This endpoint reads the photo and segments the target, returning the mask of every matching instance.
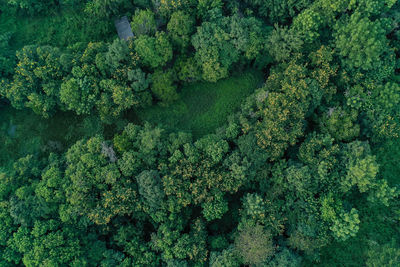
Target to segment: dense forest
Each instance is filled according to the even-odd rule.
[[[0,0],[0,266],[113,266],[220,267],[259,266],[270,267],[321,266],[400,266],[400,2],[396,0]],[[134,37],[125,40],[118,37],[114,22],[124,16],[128,18]]]

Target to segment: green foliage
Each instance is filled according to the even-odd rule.
[[[290,0],[275,0],[271,1],[253,0],[245,0],[244,2],[251,6],[254,12],[255,12],[266,19],[272,24],[278,22],[284,22],[290,18],[295,17],[296,13],[300,11],[310,5],[314,1],[308,0],[302,0],[298,1]]]
[[[88,140],[82,140],[78,142],[69,149],[66,155],[67,166],[65,173],[67,179],[65,189],[68,206],[66,206],[61,217],[63,221],[69,221],[74,219],[74,217],[70,217],[73,213],[77,213],[87,218],[91,221],[97,224],[105,224],[109,222],[113,216],[120,214],[128,214],[132,212],[133,204],[137,194],[132,184],[126,179],[124,184],[121,179],[121,174],[116,165],[116,157],[112,147],[110,147],[99,137],[95,137]]]
[[[136,66],[136,57],[131,50],[133,43],[119,40],[115,40],[109,47],[103,43],[89,43],[86,49],[79,57],[79,64],[72,66],[71,75],[61,83],[60,96],[60,100],[68,110],[72,110],[80,115],[83,114],[90,115],[96,109],[102,121],[106,123],[110,124],[117,118],[119,118],[124,111],[133,107],[146,106],[151,102],[151,96],[148,88],[150,83],[149,76]]]
[[[162,191],[160,177],[157,171],[151,170],[153,171],[144,171],[139,174],[136,179],[137,179],[138,185],[139,193],[144,200],[144,202],[148,205],[153,209],[157,209],[160,205],[164,196],[164,192]]]
[[[174,74],[171,70],[167,71],[157,70],[152,76],[152,85],[151,89],[157,98],[161,100],[163,104],[167,104],[172,102],[178,99],[179,97],[176,91],[176,85],[173,84],[174,80]]]
[[[35,15],[41,13],[45,13],[49,9],[53,8],[58,5],[59,5],[59,2],[55,0],[7,0],[8,4],[13,5],[25,11],[30,15]]]
[[[367,17],[362,16],[359,12],[355,12],[344,22],[339,20],[335,28],[335,44],[338,50],[339,55],[342,57],[343,64],[350,69],[359,68],[363,70],[371,70],[376,68],[376,63],[380,61],[380,57],[386,52],[388,51],[388,46],[386,36],[385,20],[372,21]]]
[[[358,116],[357,110],[353,109],[344,109],[341,107],[329,107],[322,115],[320,118],[318,118],[320,130],[323,133],[330,134],[336,140],[343,140],[348,141],[352,140],[359,135],[360,130],[360,126],[356,123]]]
[[[189,15],[181,11],[177,11],[172,13],[171,17],[167,25],[167,29],[171,37],[172,42],[179,48],[184,49],[189,45],[190,41],[190,37],[194,29],[194,19]]]
[[[275,24],[275,28],[268,37],[268,41],[267,48],[269,52],[276,61],[282,61],[286,60],[291,59],[294,53],[298,53],[302,48],[303,42],[299,35],[296,31],[291,30],[286,27],[281,27]]]
[[[375,151],[374,152],[377,157],[377,161],[380,167],[379,176],[384,179],[387,180],[390,185],[396,185],[400,180],[399,169],[400,165],[398,164],[399,158],[398,156],[400,152],[400,144],[398,139],[388,139],[387,141],[378,145],[374,147]]]
[[[146,35],[141,35],[134,40],[136,50],[141,61],[145,65],[152,68],[156,68],[164,66],[172,57],[172,47],[168,39],[167,35],[163,32],[157,32],[155,37],[150,37]]]
[[[22,50],[18,51],[17,56],[18,62],[12,82],[4,88],[2,93],[9,99],[14,107],[20,109],[24,107],[29,107],[33,109],[35,113],[39,114],[45,117],[49,117],[55,110],[58,101],[57,98],[59,93],[61,80],[64,74],[59,63],[60,53],[59,49],[48,46],[39,47],[37,46],[25,46]]]
[[[10,40],[13,34],[13,32],[7,32],[0,35],[0,73],[2,77],[6,77],[11,74],[12,74],[14,67],[15,62],[14,55],[12,49],[11,50]]]
[[[380,202],[386,206],[389,206],[389,202],[393,200],[397,197],[399,196],[400,192],[394,187],[389,187],[386,180],[378,180],[373,186],[373,188],[369,195],[368,200],[374,202]]]
[[[296,143],[297,138],[303,135],[305,114],[308,110],[309,100],[307,97],[309,94],[309,87],[306,79],[306,71],[305,67],[294,62],[290,62],[282,74],[273,73],[271,74],[263,88],[257,91],[242,108],[242,113],[245,117],[241,122],[243,132],[248,132],[254,129],[257,139],[257,144],[268,152],[270,158],[275,159],[280,158],[287,147]]]
[[[91,0],[86,3],[85,9],[85,13],[89,15],[101,18],[105,18],[106,19],[112,16],[117,14],[124,2],[123,0]]]
[[[372,107],[368,112],[368,116],[371,121],[372,127],[373,137],[378,140],[380,139],[398,137],[400,129],[398,120],[394,118],[396,118],[399,113],[398,104],[400,100],[399,98],[400,94],[400,88],[398,84],[390,82],[380,86],[373,91],[373,97],[375,100]]]
[[[0,0],[0,266],[272,266],[395,266],[398,261],[398,234],[400,230],[399,175],[399,115],[400,89],[398,85],[399,3],[393,0],[276,0],[272,1],[172,0],[74,0],[50,1]],[[120,16],[132,17],[133,39],[117,40],[113,21]]]
[[[112,71],[114,71],[129,60],[129,55],[130,51],[128,43],[124,40],[115,39],[113,43],[108,47],[108,50],[105,56],[106,64],[110,67]],[[97,59],[96,57],[96,64],[99,65]]]
[[[193,262],[199,264],[203,264],[206,259],[207,252],[206,247],[204,225],[200,220],[195,220],[190,228],[190,233],[180,234],[178,230],[174,229],[169,229],[168,225],[164,224],[159,227],[157,234],[152,236],[152,243],[155,249],[162,252],[162,257],[165,261],[169,261],[174,259],[183,259],[187,257]]]
[[[256,225],[257,226],[248,227],[240,231],[235,241],[235,246],[234,248],[236,252],[242,258],[242,262],[245,264],[257,265],[267,260],[271,256],[273,255],[275,249],[272,243],[272,241],[269,233],[264,230],[262,226]]]
[[[271,267],[294,267],[301,266],[301,257],[290,250],[286,248],[284,248],[284,249],[276,253],[273,259],[264,266]]]
[[[180,58],[176,61],[175,66],[177,75],[179,80],[183,82],[195,82],[201,80],[201,72],[200,67],[197,61],[192,57],[185,59]]]
[[[220,252],[211,252],[210,259],[210,266],[213,267],[239,267],[240,265],[240,261],[237,256],[233,247],[229,247],[229,248],[224,250]]]
[[[203,206],[203,214],[205,218],[207,221],[211,221],[215,219],[220,219],[228,210],[228,204],[226,200],[219,193],[213,200],[209,202],[205,202],[202,206]]]
[[[293,27],[296,31],[298,34],[302,35],[305,41],[305,42],[310,43],[316,40],[320,35],[319,29],[323,23],[323,19],[321,18],[321,14],[314,10],[310,8],[309,8],[300,13],[298,16],[296,16],[293,22]]]
[[[166,107],[157,106],[153,106],[139,112],[139,117],[144,121],[161,124],[168,129],[177,129],[186,131],[190,131],[197,137],[210,133],[216,128],[221,126],[226,122],[226,118],[239,107],[242,99],[250,94],[258,85],[262,78],[261,72],[248,72],[240,76],[236,76],[229,79],[220,81],[216,83],[195,83],[181,88],[180,100]]]
[[[156,33],[157,27],[153,12],[152,11],[147,9],[148,10],[136,10],[134,15],[132,18],[131,27],[133,32],[136,36],[143,35],[152,35]]]
[[[347,161],[346,165],[347,173],[341,182],[342,189],[347,192],[351,187],[357,185],[360,192],[365,192],[369,190],[375,182],[375,179],[379,168],[375,156],[370,155],[370,149],[368,144],[356,141],[351,143],[347,144],[344,151]]]
[[[400,260],[400,250],[394,238],[390,243],[385,244],[382,246],[380,246],[376,244],[371,245],[371,248],[368,250],[367,255],[368,258],[366,262],[366,266],[371,267],[384,266],[393,267],[397,265]]]
[[[214,14],[220,14],[221,10],[224,5],[223,1],[221,0],[199,0],[197,4],[197,15],[205,20],[206,20],[214,16],[216,15]]]
[[[343,241],[347,239],[352,236],[356,235],[359,229],[358,225],[360,222],[357,210],[353,208],[350,212],[343,212],[339,214],[339,217],[335,219],[333,224],[330,228],[333,233],[335,238]]]
[[[67,109],[74,110],[79,114],[89,114],[94,105],[94,99],[87,94],[90,92],[87,82],[85,85],[85,81],[81,81],[74,78],[72,78],[62,84],[60,91],[60,100],[66,105]]]
[[[191,0],[176,0],[162,1],[152,0],[153,5],[155,10],[155,13],[159,13],[162,17],[163,18],[167,18],[170,16],[172,12],[179,10],[189,10],[193,8],[196,2],[197,1]]]
[[[192,39],[192,43],[196,50],[195,56],[201,63],[203,73],[202,76],[205,81],[215,82],[220,79],[227,77],[230,71],[232,65],[240,60],[252,60],[263,56],[264,48],[263,40],[265,32],[262,27],[262,23],[254,17],[246,18],[242,18],[237,15],[229,17],[225,17],[214,22],[205,22],[198,28],[196,33]]]

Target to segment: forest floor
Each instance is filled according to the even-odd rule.
[[[200,82],[184,86],[181,90],[180,95],[180,99],[168,106],[163,106],[157,105],[138,111],[138,116],[141,121],[147,121],[153,124],[159,124],[168,130],[179,130],[193,133],[194,138],[198,138],[206,134],[211,133],[217,128],[226,123],[229,115],[234,113],[240,106],[246,97],[250,95],[265,79],[264,75],[261,71],[249,70],[241,74],[214,83],[206,82]]]

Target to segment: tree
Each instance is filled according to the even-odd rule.
[[[71,75],[62,83],[60,91],[60,100],[65,105],[68,110],[72,110],[78,114],[90,114],[99,98],[100,94],[99,81],[100,83],[101,72],[96,63],[96,59],[98,54],[107,52],[107,47],[105,43],[97,42],[99,43],[89,43],[83,53],[78,55],[78,64],[72,67]]]
[[[338,240],[344,241],[350,237],[354,237],[357,233],[359,229],[359,225],[360,221],[358,215],[358,213],[356,209],[352,208],[350,212],[344,212],[342,211],[339,215],[339,217],[335,218],[333,224],[330,228],[333,233],[335,238]]]
[[[316,8],[308,8],[304,10],[298,15],[294,18],[293,23],[293,29],[299,34],[300,34],[306,43],[311,43],[320,37],[320,28],[323,24],[323,14],[320,14]]]
[[[345,109],[340,106],[338,107],[330,107],[318,118],[320,131],[325,134],[329,134],[333,137],[338,141],[344,140],[349,141],[359,136],[360,130],[360,126],[356,122],[358,117],[358,113],[356,109]]]
[[[43,0],[7,0],[8,4],[13,5],[27,12],[31,16],[39,14],[49,10],[49,9],[59,5],[59,1],[55,0],[49,0],[51,1]]]
[[[172,0],[168,1],[154,1],[155,13],[159,13],[162,17],[168,19],[173,12],[179,10],[193,10],[195,5],[196,1],[190,0]]]
[[[85,10],[86,13],[92,16],[100,18],[108,18],[118,13],[119,9],[124,2],[123,0],[91,0],[86,3]]]
[[[191,57],[184,59],[181,57],[177,59],[177,60],[174,67],[177,74],[177,76],[180,81],[187,82],[195,82],[199,80],[201,80],[201,70],[199,65],[197,61],[192,57]]]
[[[77,58],[70,75],[66,77],[61,85],[60,94],[60,101],[65,105],[66,109],[71,110],[79,115],[83,114],[87,115],[91,114],[96,110],[104,123],[110,124],[126,110],[133,107],[146,106],[151,102],[151,95],[148,89],[150,81],[149,76],[140,69],[137,65],[137,58],[136,54],[132,52],[133,48],[133,42],[122,40],[116,40],[110,45],[103,43],[89,43],[83,53],[78,53]]]
[[[367,115],[370,121],[373,135],[375,139],[379,140],[392,137],[396,138],[400,132],[400,126],[398,122],[395,118],[397,117],[399,113],[398,104],[400,100],[400,86],[395,83],[389,82],[382,85],[380,85],[371,92],[372,98],[374,100],[368,108]]]
[[[268,37],[268,41],[267,48],[269,52],[276,61],[282,61],[287,60],[292,58],[293,54],[298,52],[302,49],[303,41],[297,32],[286,27],[281,27],[275,24],[275,28]]]
[[[63,181],[64,175],[62,165],[65,163],[63,159],[61,159],[55,154],[50,154],[49,159],[48,158],[49,163],[46,167],[42,172],[40,182],[38,182],[35,188],[35,194],[38,198],[46,203],[50,213],[57,214],[58,212],[59,205],[65,203],[65,193],[63,189]]]
[[[153,12],[152,11],[148,9],[144,10],[139,10],[137,9],[132,19],[131,25],[133,33],[137,36],[143,35],[147,35],[151,36],[154,35],[157,30],[157,27]]]
[[[314,133],[310,134],[300,146],[297,156],[299,160],[309,168],[313,178],[311,182],[315,191],[335,191],[338,185],[339,175],[338,171],[341,167],[340,154],[340,146],[334,142],[335,140],[329,135],[322,135]]]
[[[243,133],[254,132],[257,139],[257,145],[263,149],[268,153],[268,157],[273,160],[280,158],[289,145],[294,145],[299,137],[303,135],[305,116],[308,110],[310,98],[308,97],[310,93],[310,80],[306,78],[307,69],[303,66],[292,61],[286,65],[284,65],[285,69],[280,75],[276,73],[270,76],[263,88],[258,90],[249,100],[248,105],[244,105],[242,109],[243,118],[241,121]]]
[[[111,124],[113,120],[119,117],[121,113],[125,110],[130,108],[133,106],[138,106],[139,104],[138,97],[129,86],[125,85],[120,85],[116,80],[110,79],[105,80],[101,80],[99,84],[100,89],[102,92],[99,98],[96,103],[96,107],[99,113],[101,120],[106,123]]]
[[[375,267],[382,266],[395,267],[400,260],[400,250],[397,245],[394,238],[390,242],[383,245],[377,244],[372,244],[367,252],[367,256],[366,265],[368,267]]]
[[[271,238],[270,234],[264,230],[262,226],[258,225],[254,226],[248,227],[239,232],[235,240],[235,244],[234,248],[236,252],[241,258],[244,264],[256,265],[266,261],[269,257],[273,255],[275,249]]]
[[[384,204],[384,205],[388,207],[389,206],[389,202],[393,200],[397,197],[399,196],[400,192],[397,188],[393,187],[389,187],[389,186],[386,180],[379,180],[375,183],[374,183],[373,187],[369,194],[368,199],[369,201],[374,202],[380,202]]]
[[[375,180],[379,168],[375,156],[371,155],[370,147],[367,143],[363,143],[359,141],[355,141],[346,145],[343,152],[345,156],[346,170],[347,170],[346,175],[341,182],[342,190],[346,191],[350,190],[356,184],[360,192],[364,192],[369,191],[371,187],[375,184]]]
[[[19,244],[23,243],[25,245],[17,245],[19,252],[23,254],[22,263],[27,266],[52,265],[74,264],[79,263],[82,259],[83,250],[79,243],[79,232],[72,228],[65,225],[61,226],[59,222],[54,220],[49,220],[47,221],[36,221],[34,226],[31,232],[26,231],[29,229],[20,228],[13,237],[11,242],[15,244]]]
[[[204,264],[207,258],[206,235],[203,222],[198,219],[188,225],[190,228],[189,233],[179,233],[183,230],[178,221],[161,224],[158,229],[157,233],[152,235],[152,246],[156,251],[160,251],[162,259],[167,262],[176,259],[183,259],[188,258],[193,264],[197,264],[199,265]]]
[[[222,250],[224,251],[218,252],[211,252],[210,254],[210,258],[209,263],[210,261],[210,267],[239,267],[240,265],[240,260],[236,254],[234,249],[232,245],[227,249]]]
[[[90,114],[95,104],[96,97],[98,89],[93,90],[88,79],[82,79],[71,78],[61,84],[60,95],[60,99],[62,103],[64,103],[69,110],[74,110],[78,114]],[[76,68],[75,71],[79,71]]]
[[[195,22],[192,16],[187,14],[182,11],[177,11],[172,13],[171,17],[167,25],[167,29],[171,37],[172,42],[180,49],[183,50],[190,44],[190,36],[194,30],[194,26]]]
[[[240,221],[238,226],[238,230],[242,231],[244,229],[258,225],[262,225],[266,229],[268,229],[272,235],[276,233],[280,233],[283,227],[283,221],[281,217],[277,212],[277,207],[272,203],[268,200],[266,200],[256,193],[252,194],[248,193],[242,198],[243,207],[240,213]]]
[[[152,170],[150,171],[143,171],[136,177],[139,189],[139,193],[143,199],[146,204],[152,209],[158,209],[163,201],[164,193],[161,186],[160,174],[156,171]]]
[[[209,20],[209,19],[217,14],[221,14],[224,4],[222,0],[199,0],[197,3],[197,16],[201,18],[204,21]]]
[[[134,44],[140,60],[144,65],[153,69],[164,66],[172,57],[172,47],[168,39],[167,35],[163,32],[157,32],[154,38],[146,35],[141,35],[135,39]]]
[[[355,12],[343,22],[342,21],[338,21],[334,28],[335,44],[339,54],[342,58],[343,65],[350,69],[360,68],[366,71],[371,70],[376,68],[376,63],[379,62],[384,53],[388,52],[388,41],[385,36],[387,32],[386,24],[385,20],[371,21],[368,17],[362,16],[360,12]]]
[[[115,39],[111,45],[109,45],[107,53],[105,55],[105,59],[108,65],[109,65],[112,72],[119,68],[120,66],[128,63],[130,59],[129,56],[130,50],[128,42],[124,40],[116,39]]]
[[[47,46],[33,46],[27,46],[17,52],[17,56],[18,62],[12,82],[4,88],[2,94],[9,99],[14,107],[20,109],[24,107],[29,107],[33,109],[35,113],[39,114],[47,118],[54,113],[59,103],[58,98],[61,81],[65,74],[63,71],[59,61],[61,53],[58,48]]]
[[[254,0],[245,0],[244,2],[248,4],[256,13],[268,20],[269,23],[273,24],[279,22],[283,23],[289,19],[295,17],[297,13],[311,5],[312,1],[308,0],[295,1],[293,0],[274,0],[270,1]]]
[[[118,229],[112,234],[115,245],[123,251],[125,255],[129,256],[131,260],[131,264],[136,265],[155,266],[153,267],[159,266],[160,262],[160,257],[150,248],[150,244],[144,240],[146,232],[143,223],[139,223],[135,224],[123,225],[118,225]]]
[[[179,97],[176,91],[176,86],[177,85],[173,84],[174,80],[174,74],[171,69],[167,71],[157,70],[152,76],[152,84],[151,89],[155,96],[162,101],[163,104],[167,104],[172,102],[178,99]]]
[[[130,86],[133,90],[135,92],[144,92],[149,88],[151,75],[144,72],[139,68],[135,68],[137,69],[129,70],[127,74],[128,78],[128,79],[131,83]],[[144,101],[143,105],[145,106],[146,104]]]
[[[228,210],[228,205],[227,201],[223,198],[222,194],[217,194],[213,200],[213,201],[203,203],[202,205],[203,209],[203,214],[205,218],[207,221],[211,221],[215,219],[220,219]]]
[[[198,28],[196,33],[192,36],[192,43],[196,50],[195,58],[199,60],[201,64],[203,73],[203,79],[207,81],[214,82],[222,78],[226,78],[232,65],[242,59],[245,61],[250,61],[262,56],[264,49],[263,41],[265,32],[260,21],[252,17],[248,18],[242,18],[237,15],[220,18],[211,22],[205,22]]]
[[[301,266],[301,262],[302,260],[300,256],[294,253],[294,252],[287,248],[284,248],[278,252],[274,255],[273,259],[264,266],[269,267],[296,267]]]
[[[293,249],[304,252],[308,256],[312,257],[318,255],[318,250],[330,243],[332,238],[328,233],[329,229],[327,229],[325,225],[321,225],[320,219],[313,214],[301,214],[297,213],[296,215],[292,214],[291,216],[297,217],[295,222],[289,224],[290,229],[289,232],[289,237],[287,241],[288,246]],[[298,210],[296,209],[298,213],[302,209]],[[305,209],[302,210],[305,212]]]
[[[96,224],[107,224],[114,216],[118,215],[131,214],[135,209],[134,201],[137,199],[137,192],[131,181],[122,177],[116,163],[112,163],[111,159],[104,149],[106,145],[101,137],[94,137],[88,140],[81,140],[71,147],[66,154],[67,167],[65,172],[66,182],[65,188],[66,192],[66,198],[68,205],[64,206],[65,210],[64,221],[76,220],[74,214],[78,214],[85,217]]]

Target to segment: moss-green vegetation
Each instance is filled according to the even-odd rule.
[[[154,124],[161,124],[165,128],[171,130],[176,129],[192,133],[196,138],[212,132],[217,128],[225,124],[229,115],[234,113],[240,106],[245,98],[251,94],[257,88],[261,86],[265,78],[263,73],[256,70],[243,72],[227,79],[221,80],[215,83],[209,82],[199,82],[183,86],[179,95],[179,100],[167,106],[157,105],[138,111],[139,118],[143,121],[147,121]]]
[[[120,0],[0,0],[0,266],[132,266],[167,267],[316,266],[383,266],[398,267],[400,260],[400,31],[400,1],[390,0]],[[135,38],[119,40],[112,20],[125,15],[131,23]]]
[[[390,139],[376,147],[375,153],[376,153],[378,161],[380,165],[380,174],[383,178],[387,179],[389,183],[393,185],[400,184],[400,141],[397,137],[396,139]]]
[[[21,49],[23,46],[32,44],[45,45],[50,45],[58,47],[66,47],[74,44],[78,42],[91,42],[108,40],[109,41],[117,37],[112,20],[106,21],[102,21],[82,15],[82,5],[65,8],[58,10],[50,10],[46,16],[28,16],[24,14],[11,15],[4,12],[0,14],[0,35],[11,31],[12,35],[11,43],[14,50]]]
[[[28,154],[36,154],[40,152],[47,152],[53,150],[59,152],[64,151],[83,136],[90,136],[103,132],[103,127],[97,117],[90,117],[74,116],[69,112],[58,112],[52,117],[46,120],[27,109],[20,110],[16,110],[8,106],[9,107],[0,107],[0,165],[4,165]],[[29,131],[29,135],[25,134]]]

